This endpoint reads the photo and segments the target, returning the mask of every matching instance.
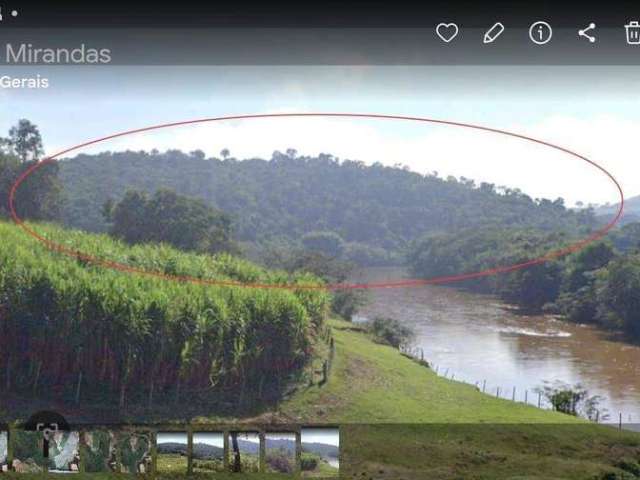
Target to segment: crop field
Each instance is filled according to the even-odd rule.
[[[130,402],[149,404],[188,395],[192,398],[217,399],[230,397],[242,405],[278,396],[281,389],[298,374],[313,355],[312,339],[322,326],[329,308],[329,294],[323,291],[296,290],[214,286],[167,280],[112,270],[48,250],[14,225],[0,223],[0,303],[2,307],[0,345],[1,380],[7,391],[36,396],[43,391],[85,404],[95,401],[124,405]],[[308,275],[295,276],[264,270],[249,262],[226,255],[213,256],[183,253],[164,245],[128,246],[105,235],[92,235],[45,225],[36,225],[37,230],[47,238],[70,249],[133,266],[177,275],[244,282],[318,284],[318,279]]]

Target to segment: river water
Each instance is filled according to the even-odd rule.
[[[362,308],[354,320],[364,320],[379,316],[393,317],[414,329],[416,333],[414,346],[424,351],[424,356],[440,374],[473,384],[486,385],[486,391],[495,395],[499,387],[501,397],[511,399],[515,388],[517,400],[524,401],[526,390],[529,404],[537,404],[539,398],[532,391],[544,382],[558,380],[572,384],[580,383],[592,394],[603,396],[601,405],[609,411],[611,422],[618,422],[620,412],[625,423],[640,423],[640,347],[613,340],[608,332],[559,320],[549,315],[521,315],[495,297],[467,292],[450,287],[436,286],[380,289],[370,291],[368,304]],[[405,270],[397,268],[366,268],[355,273],[353,280],[360,282],[393,280],[406,277]]]

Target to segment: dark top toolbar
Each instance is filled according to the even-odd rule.
[[[260,28],[174,29],[66,29],[20,29],[0,30],[0,65],[640,65],[640,22],[631,20],[617,28],[601,28],[594,22],[570,28],[558,28],[546,20],[535,21],[529,28],[514,28],[502,22],[494,22],[483,28],[465,28],[454,22],[446,22],[427,28],[343,28],[337,29],[315,28]]]
[[[511,4],[486,5],[480,2],[459,2],[455,5],[431,2],[427,5],[406,7],[396,2],[370,2],[281,5],[253,5],[249,2],[191,7],[181,5],[130,5],[123,7],[111,2],[57,2],[53,5],[37,6],[14,0],[0,0],[0,65],[88,64],[137,65],[465,65],[640,65],[640,7],[600,5],[597,11],[584,6],[578,9],[568,6],[563,8],[544,2],[530,2],[524,7]]]
[[[141,1],[121,3],[115,1],[89,2],[81,0],[69,0],[43,3],[26,0],[0,0],[0,6],[3,16],[3,27],[111,28],[116,27],[201,28],[226,27],[408,27],[425,28],[444,22],[457,22],[461,28],[484,28],[498,21],[513,28],[526,28],[537,19],[548,19],[559,28],[580,25],[593,21],[604,27],[616,27],[629,20],[629,16],[640,14],[637,2],[580,2],[579,6],[566,2],[543,0],[527,2],[521,1],[433,0],[426,2],[353,1],[349,2],[330,0],[320,1],[290,2],[237,0],[225,2],[167,2],[147,2]]]

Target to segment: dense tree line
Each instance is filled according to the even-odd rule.
[[[511,272],[464,282],[463,286],[476,290],[499,295],[502,299],[531,311],[545,311],[562,314],[574,322],[598,324],[606,328],[623,331],[631,338],[640,339],[640,223],[630,223],[610,234],[605,240],[590,244],[575,254]],[[477,271],[494,267],[525,262],[539,257],[552,250],[566,246],[573,238],[562,234],[548,234],[533,230],[483,229],[454,234],[426,236],[415,243],[407,259],[415,275],[427,278]]]
[[[107,231],[108,227],[101,214],[101,207],[108,197],[118,201],[131,189],[153,192],[161,188],[169,188],[180,194],[200,199],[231,216],[235,234],[247,252],[262,252],[266,247],[312,245],[327,253],[338,253],[341,258],[364,264],[400,263],[411,241],[426,233],[449,232],[465,228],[490,225],[503,226],[533,227],[543,231],[565,230],[585,230],[593,227],[594,219],[592,210],[570,211],[561,200],[533,199],[520,191],[485,183],[477,185],[470,179],[441,178],[435,174],[422,175],[406,169],[375,164],[368,167],[361,161],[341,160],[323,153],[317,157],[298,156],[292,149],[285,154],[275,152],[270,160],[255,159],[236,160],[226,150],[222,159],[206,158],[202,152],[187,154],[175,150],[164,152],[107,152],[96,155],[82,155],[62,161],[60,175],[68,197],[62,215],[67,225],[93,231]]]
[[[339,259],[334,255],[311,249],[274,248],[266,251],[263,257],[263,262],[270,268],[283,270],[291,273],[302,272],[311,273],[331,285],[348,283],[355,267],[353,263]],[[350,321],[360,307],[366,303],[367,297],[365,291],[360,289],[338,289],[332,292],[331,299],[332,311],[343,318]]]
[[[108,200],[103,207],[103,213],[110,226],[109,234],[132,244],[138,243],[163,242],[182,250],[190,250],[214,254],[219,252],[238,253],[238,246],[232,241],[231,220],[224,213],[209,206],[200,200],[179,195],[169,189],[161,189],[151,196],[144,192],[129,189],[118,203]]]

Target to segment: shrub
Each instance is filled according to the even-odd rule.
[[[627,458],[619,461],[616,465],[620,469],[633,475],[636,477],[640,477],[640,463],[635,461],[632,459]]]
[[[317,468],[321,458],[314,454],[306,452],[303,452],[301,456],[301,471],[312,471]]]
[[[566,414],[574,416],[582,416],[590,420],[605,420],[609,417],[606,409],[600,407],[601,397],[597,395],[590,395],[588,391],[580,384],[570,385],[560,381],[552,382],[544,382],[543,386],[537,388],[536,391],[543,395],[549,402],[554,410]]]
[[[415,335],[415,332],[410,328],[402,324],[397,320],[391,318],[377,317],[368,323],[368,329],[377,341],[390,345],[397,348],[410,342]]]
[[[273,471],[281,473],[289,474],[293,473],[294,469],[291,460],[285,451],[269,451],[266,456],[266,463]]]

